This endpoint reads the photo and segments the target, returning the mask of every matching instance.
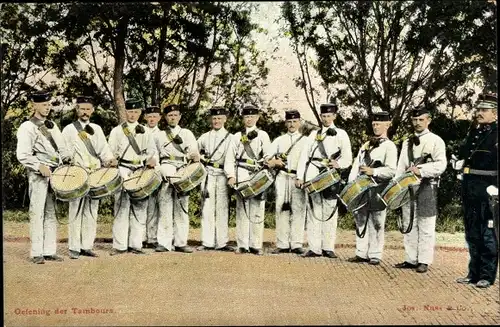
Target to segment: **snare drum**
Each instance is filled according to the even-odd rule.
[[[247,199],[252,198],[259,195],[265,191],[273,184],[274,180],[273,176],[269,170],[264,169],[253,175],[251,179],[245,182],[241,183],[236,189],[238,193],[243,199]]]
[[[186,193],[193,189],[201,184],[207,173],[202,163],[197,162],[188,165],[178,170],[171,182],[171,183],[175,190],[179,193]]]
[[[87,171],[83,167],[77,166],[64,165],[59,167],[51,174],[50,181],[50,185],[55,194],[56,198],[64,202],[75,200],[85,196],[89,192],[88,175]]]
[[[329,169],[304,184],[304,187],[308,194],[314,194],[322,191],[333,185],[334,185],[341,181],[341,177],[336,169]]]
[[[368,190],[378,185],[370,176],[365,175],[361,175],[356,179],[347,184],[341,192],[340,194],[340,198],[343,203],[350,212],[355,212],[363,207],[368,204],[369,200],[369,194]]]
[[[121,190],[123,182],[121,175],[118,168],[110,168],[101,168],[97,170],[90,174],[89,179],[89,184],[90,188],[89,193],[89,197],[93,199],[99,199],[113,194]]]
[[[133,172],[123,183],[123,187],[129,195],[131,199],[136,200],[141,200],[146,198],[152,194],[156,189],[161,186],[162,180],[161,176],[156,171],[154,168],[141,168]]]
[[[415,188],[420,186],[421,179],[417,177],[413,172],[409,172],[402,175],[397,178],[390,181],[386,188],[382,191],[381,196],[386,204],[388,209],[394,210],[404,205],[410,201],[410,195],[409,188],[411,187]]]

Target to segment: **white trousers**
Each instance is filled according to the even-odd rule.
[[[435,232],[436,216],[424,217],[418,217],[415,205],[415,215],[412,229],[409,234],[404,234],[405,262],[406,261],[413,264],[421,263],[431,265],[434,257],[435,237]],[[403,221],[403,229],[408,225],[410,217],[410,204],[408,203],[402,207]]]
[[[146,226],[145,231],[143,237],[143,241],[149,243],[153,243],[157,242],[157,232],[158,228],[159,212],[158,193],[156,193],[148,198],[147,209],[147,215]]]
[[[362,232],[367,221],[366,232],[363,238],[361,238],[356,235],[356,255],[365,259],[370,259],[374,258],[378,259],[382,259],[385,232],[384,231],[386,215],[386,210],[378,211],[371,211],[368,216],[368,210],[363,208],[354,214],[356,223],[359,233]]]
[[[306,198],[305,191],[295,187],[294,177],[281,172],[276,177],[275,183],[276,201],[276,240],[277,248],[284,249],[292,248],[293,249],[302,247],[304,240],[305,219],[306,211],[305,202]],[[283,202],[289,202],[291,207],[291,211],[282,211]]]
[[[127,191],[123,190],[115,194],[114,211],[115,218],[113,224],[112,232],[113,234],[113,248],[120,250],[126,250],[130,247],[138,250],[142,248],[142,240],[146,223],[147,199],[136,201],[138,200],[131,201]],[[120,172],[123,178],[127,179],[131,172],[131,169],[119,166]]]
[[[158,244],[163,246],[169,250],[172,250],[172,242],[175,247],[183,247],[187,245],[189,229],[189,219],[188,212],[189,196],[180,196],[176,193],[171,185],[167,183],[163,183],[160,190],[159,197],[159,215],[157,235]]]
[[[201,230],[201,238],[203,246],[210,247],[220,248],[225,247],[229,239],[228,234],[228,221],[229,217],[228,204],[229,200],[228,193],[227,179],[225,175],[214,175],[208,174],[206,180],[201,185],[202,195],[203,197],[203,190],[207,187],[209,197],[202,199],[202,203],[203,207],[202,211]]]
[[[307,205],[307,237],[310,250],[317,254],[322,254],[322,250],[330,251],[334,251],[338,216],[338,210],[336,210],[334,215],[327,221],[319,221],[328,219],[337,205],[337,199],[324,199],[320,192],[310,196],[314,205],[311,209],[309,202]],[[305,201],[309,201],[307,197]]]
[[[69,202],[69,207],[68,242],[69,250],[80,252],[80,250],[91,250],[93,247],[96,235],[97,227],[97,219],[99,203],[99,200],[93,200],[88,197],[82,197],[84,198]]]
[[[29,192],[30,204],[29,208],[31,248],[30,255],[33,257],[52,255],[56,255],[56,243],[57,223],[54,204],[55,198],[52,193],[48,194],[49,188],[49,179],[30,171],[28,172]]]
[[[236,239],[238,248],[244,248],[248,250],[250,247],[256,249],[261,249],[263,245],[264,219],[265,205],[265,201],[253,198],[243,201],[238,195],[236,203]],[[254,173],[242,168],[238,168],[238,182],[248,180]]]

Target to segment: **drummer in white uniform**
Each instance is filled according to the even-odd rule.
[[[180,168],[184,167],[191,162],[199,162],[199,155],[197,142],[195,136],[190,130],[180,127],[178,124],[182,117],[181,108],[178,104],[171,104],[164,107],[163,112],[163,116],[167,123],[167,128],[157,134],[156,145],[159,152],[161,166],[160,168],[164,181],[159,194],[159,218],[157,235],[158,245],[155,252],[163,252],[172,251],[172,244],[176,252],[191,253],[193,250],[187,244],[190,224],[188,212],[189,198],[189,194],[178,193],[170,183],[175,181],[174,177]]]
[[[287,133],[276,138],[271,144],[265,157],[269,167],[277,169],[278,173],[275,180],[276,208],[276,242],[277,248],[271,253],[275,254],[293,252],[291,253],[302,254],[305,252],[303,248],[305,221],[305,202],[306,196],[304,190],[295,187],[295,182],[299,157],[304,146],[308,144],[307,137],[299,132],[301,114],[296,110],[285,111],[285,125],[287,129]]]
[[[347,133],[333,124],[337,114],[338,108],[336,104],[322,104],[320,108],[321,112],[322,128],[318,131],[312,131],[309,137],[309,144],[303,148],[297,170],[296,186],[301,188],[305,186],[303,182],[308,182],[332,168],[339,170],[348,168],[352,162],[351,144]],[[330,258],[337,258],[334,249],[336,234],[338,213],[337,206],[337,196],[340,191],[340,182],[325,190],[311,195],[307,194],[307,235],[309,250],[302,256],[313,257],[324,256]]]
[[[147,215],[146,226],[143,241],[143,248],[156,248],[158,245],[157,238],[158,220],[159,214],[158,191],[157,191],[148,197]],[[146,108],[144,112],[144,118],[146,122],[146,129],[153,135],[155,146],[157,142],[156,140],[160,131],[158,124],[161,118],[161,109],[157,106],[153,105]],[[160,162],[157,162],[156,168],[159,169]]]
[[[109,145],[113,153],[118,159],[120,172],[125,182],[135,170],[146,167],[149,168],[154,168],[158,160],[158,156],[152,135],[144,126],[139,124],[138,120],[144,107],[140,101],[135,99],[130,99],[125,102],[126,110],[126,122],[115,127],[111,132],[109,138]],[[139,200],[132,200],[124,188],[115,195],[113,231],[113,249],[109,255],[115,255],[125,253],[128,251],[135,254],[145,254],[142,250],[142,240],[146,223],[147,203],[147,199]]]
[[[90,174],[101,167],[101,161],[106,166],[117,166],[117,161],[112,153],[101,127],[94,123],[90,123],[90,117],[94,111],[93,98],[88,96],[77,96],[76,114],[78,119],[64,128],[62,134],[71,152],[74,163],[86,169]],[[97,220],[99,200],[93,200],[88,196],[69,202],[68,245],[70,258],[77,259],[81,255],[93,257],[99,256],[92,249],[94,244],[97,228]]]
[[[390,115],[386,112],[373,112],[372,121],[372,125],[374,136],[362,146],[352,166],[349,177],[348,182],[355,181],[358,177],[363,175],[370,176],[379,185],[368,191],[369,197],[369,203],[354,214],[358,232],[356,236],[356,253],[355,257],[349,258],[348,262],[368,262],[373,265],[379,265],[382,255],[384,244],[384,230],[386,214],[385,204],[381,201],[377,195],[384,189],[390,179],[394,177],[397,165],[397,146],[388,138],[387,133],[391,123]]]
[[[243,181],[247,181],[259,171],[263,163],[263,157],[270,145],[270,140],[268,134],[264,131],[257,128],[256,124],[259,118],[259,109],[252,105],[245,105],[242,111],[244,126],[244,130],[235,134],[231,143],[231,147],[228,151],[224,165],[224,169],[228,178],[228,186],[234,187]],[[263,241],[265,204],[264,193],[247,200],[242,200],[240,196],[237,197],[236,214],[237,253],[246,253],[250,252],[257,255],[263,255]]]
[[[52,261],[63,261],[62,257],[56,255],[56,241],[57,224],[55,208],[55,197],[49,186],[49,182],[52,171],[62,163],[69,163],[71,159],[62,135],[57,125],[53,122],[47,119],[51,109],[50,94],[40,92],[31,96],[31,102],[34,112],[30,120],[21,124],[17,133],[17,141],[16,158],[27,170],[29,186],[29,196],[30,202],[29,209],[31,249],[30,254],[33,263],[44,264],[45,260]]]
[[[437,196],[440,176],[446,169],[447,163],[445,143],[442,138],[430,131],[428,127],[431,122],[430,111],[425,107],[418,107],[411,112],[411,116],[414,133],[411,137],[403,143],[396,172],[396,178],[406,173],[412,173],[421,179],[414,205],[410,202],[402,207],[403,220],[408,227],[413,217],[414,220],[411,231],[404,235],[405,261],[395,265],[396,268],[405,269],[414,269],[421,274],[427,272],[429,265],[433,263],[435,240],[435,227],[437,212]]]
[[[227,112],[224,108],[218,107],[212,107],[210,111],[212,129],[199,137],[198,142],[198,146],[200,150],[201,157],[201,161],[204,165],[207,172],[207,176],[201,185],[202,209],[201,234],[202,245],[197,250],[207,250],[234,251],[232,247],[227,245],[228,240],[229,198],[229,191],[227,183],[227,178],[224,171],[224,163],[228,148],[232,140],[233,135],[226,130],[224,126],[227,119]]]

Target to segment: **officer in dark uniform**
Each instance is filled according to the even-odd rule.
[[[470,258],[468,276],[457,279],[458,283],[466,284],[473,283],[480,288],[486,288],[492,285],[496,278],[498,263],[498,252],[497,241],[494,231],[494,219],[499,219],[493,215],[489,205],[489,197],[486,190],[491,184],[498,187],[497,152],[497,94],[480,95],[479,101],[476,106],[476,116],[479,127],[470,132],[460,150],[460,159],[463,159],[462,199],[464,215],[465,235],[469,250]]]

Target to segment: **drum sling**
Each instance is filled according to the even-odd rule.
[[[94,148],[87,134],[83,129],[80,122],[78,121],[74,121],[73,124],[76,129],[78,133],[78,135],[84,144],[90,154],[94,157],[98,159],[99,158],[97,153]]]

